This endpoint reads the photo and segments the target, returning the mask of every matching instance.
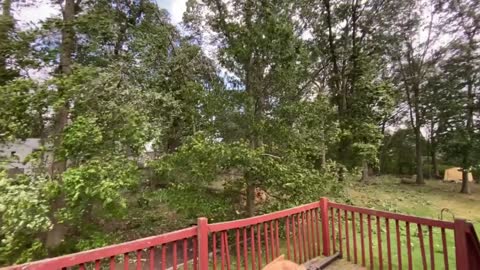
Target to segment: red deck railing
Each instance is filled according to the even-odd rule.
[[[59,257],[4,268],[1,270],[34,269],[42,270],[65,269],[120,269],[203,270],[229,270],[234,269],[259,270],[273,259],[282,254],[291,260],[300,263],[322,256],[337,254],[352,262],[369,268],[388,269],[480,269],[480,245],[472,225],[464,220],[443,221],[369,209],[330,202],[323,197],[320,201],[260,216],[240,220],[211,224],[204,218],[199,218],[197,226],[161,235]]]
[[[342,254],[346,254],[346,259],[362,266],[368,266],[369,269],[395,268],[402,269],[406,266],[410,269],[416,269],[420,267],[424,269],[435,269],[436,263],[439,269],[449,269],[455,262],[449,262],[449,249],[454,248],[447,245],[447,230],[453,231],[455,227],[455,222],[437,220],[363,208],[329,202],[331,235],[334,243],[333,250],[339,250]],[[437,235],[441,235],[441,243],[436,251],[434,244],[434,228]],[[442,266],[437,264],[436,253],[442,257]],[[421,262],[420,266],[414,267],[414,254],[417,262]],[[419,245],[413,244],[413,238],[417,238]],[[427,245],[430,253],[427,257]],[[428,245],[424,239],[428,237]],[[372,234],[376,235],[376,240]]]

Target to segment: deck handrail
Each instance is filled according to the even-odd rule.
[[[196,226],[164,234],[48,259],[2,268],[0,270],[14,270],[91,269],[101,269],[105,262],[113,270],[120,263],[127,269],[133,262],[140,270],[143,264],[149,264],[150,269],[168,268],[168,264],[178,269],[178,260],[183,259],[183,268],[188,270],[189,264],[195,270],[207,270],[218,263],[222,266],[235,263],[229,251],[236,250],[236,266],[252,264],[252,269],[262,269],[262,263],[269,262],[279,255],[280,245],[285,245],[288,259],[301,263],[320,255],[327,256],[339,252],[345,259],[364,266],[378,265],[381,270],[384,263],[391,268],[394,258],[400,269],[403,263],[412,269],[411,238],[419,238],[422,263],[424,268],[435,269],[435,256],[432,233],[433,229],[441,232],[441,242],[443,258],[443,269],[448,269],[450,264],[447,245],[445,230],[454,231],[455,249],[455,264],[458,269],[480,269],[480,244],[473,225],[463,220],[445,221],[359,207],[332,202],[322,197],[319,201],[292,208],[245,219],[209,224],[207,218],[199,218]],[[400,242],[399,224],[406,224],[407,249],[408,261],[402,261]],[[397,259],[392,256],[393,248],[392,234],[397,237]],[[372,234],[376,225],[377,249],[378,255],[373,254],[372,246],[375,241]],[[411,226],[418,232],[413,236]],[[283,244],[279,239],[280,235],[285,238]],[[366,248],[364,243],[367,239],[370,243]],[[430,258],[426,255],[430,247]],[[367,262],[367,250],[370,257]],[[235,244],[228,244],[229,239]],[[173,253],[167,255],[166,250]],[[351,240],[348,233],[352,234]]]

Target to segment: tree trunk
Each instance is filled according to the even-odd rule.
[[[321,168],[324,169],[326,168],[326,150],[327,152],[326,146],[325,139],[326,141],[325,134],[325,125],[324,120],[322,120],[321,125],[322,125],[321,138]]]
[[[369,177],[369,168],[367,160],[364,159],[362,162],[362,174],[361,181],[364,182],[368,181]]]
[[[59,72],[63,75],[68,75],[72,73],[72,57],[75,47],[75,34],[73,25],[75,14],[75,0],[66,0],[62,14],[63,16],[63,24],[61,33],[62,39],[60,54],[60,65]],[[67,230],[65,224],[61,223],[56,216],[56,212],[64,206],[64,195],[60,194],[58,198],[52,203],[51,216],[53,225],[52,229],[47,233],[46,242],[46,247],[51,250],[59,246],[64,239]],[[64,103],[58,110],[55,115],[55,119],[53,129],[53,150],[59,150],[63,142],[63,132],[68,122],[69,112],[69,102],[65,96],[64,89],[58,88],[59,96],[64,97],[66,101]],[[51,178],[58,181],[59,185],[62,185],[62,173],[67,169],[67,161],[62,156],[58,156],[54,151],[50,171]]]
[[[413,124],[415,135],[415,141],[416,147],[415,145],[416,155],[416,183],[420,185],[425,184],[423,173],[423,164],[422,153],[423,155],[422,146],[422,142],[421,125],[422,121],[420,113],[420,85],[416,83],[413,89],[413,93],[414,103],[413,101],[415,115],[414,118],[414,126]]]
[[[431,149],[431,160],[432,172],[433,176],[435,179],[439,179],[441,178],[439,173],[437,160],[436,155],[437,157],[436,142],[434,145],[432,142]]]
[[[415,147],[416,155],[416,174],[417,172],[416,179],[416,183],[421,185],[425,184],[425,183],[423,175],[423,169],[422,150],[421,145],[422,141],[421,132],[417,121],[417,126],[415,129],[415,137],[416,143]]]
[[[8,65],[7,61],[9,56],[10,46],[10,34],[14,29],[14,22],[13,18],[11,14],[11,0],[4,0],[2,4],[2,14],[0,18],[0,80],[0,85],[4,85],[16,75],[15,71],[8,69]]]
[[[346,99],[345,92],[341,90],[340,79],[340,70],[337,61],[336,46],[334,40],[335,39],[333,31],[333,26],[331,10],[331,5],[330,0],[324,0],[323,3],[325,7],[326,12],[325,16],[326,23],[328,30],[328,44],[330,56],[330,60],[332,64],[333,70],[332,68],[332,73],[333,73],[329,82],[332,89],[334,89],[336,101],[340,115],[343,115],[346,105]]]
[[[463,168],[462,173],[462,185],[460,193],[469,194],[471,193],[470,185],[468,179],[469,170],[465,168]]]
[[[472,144],[472,137],[474,136],[473,125],[473,114],[474,104],[473,87],[473,82],[469,81],[467,88],[467,94],[468,98],[467,105],[467,114],[466,128],[468,137],[467,141]],[[470,159],[470,148],[467,146],[463,152],[463,160],[462,164],[463,168],[462,175],[462,187],[460,193],[471,194],[470,186],[468,180],[468,175],[470,164],[471,164]]]
[[[247,215],[251,217],[255,215],[255,186],[252,182],[248,182],[254,179],[251,178],[253,177],[247,177],[251,179],[247,179],[246,196],[246,205]]]
[[[472,144],[472,140],[474,136],[473,121],[473,116],[475,105],[474,81],[473,77],[474,78],[472,66],[471,64],[467,66],[467,90],[466,123],[467,139],[467,143]],[[463,152],[463,156],[462,187],[460,192],[467,194],[471,193],[470,186],[468,180],[468,175],[469,169],[472,164],[470,154],[471,148],[466,146]],[[468,59],[469,64],[473,59],[472,53],[474,50],[474,39],[472,35],[469,36]]]

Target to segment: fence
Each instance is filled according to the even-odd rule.
[[[63,269],[109,269],[114,270],[123,269],[202,270],[229,270],[233,269],[260,270],[270,261],[282,254],[292,261],[303,263],[321,256],[342,255],[346,260],[373,269],[394,268],[403,269],[404,265],[410,269],[454,269],[480,269],[480,245],[472,225],[462,220],[442,221],[356,207],[330,202],[323,197],[320,201],[285,210],[245,219],[219,223],[209,224],[207,218],[199,218],[197,226],[169,233],[78,253],[5,268],[1,270],[36,269],[40,270]],[[413,242],[418,239],[418,245]]]

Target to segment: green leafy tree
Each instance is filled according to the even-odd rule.
[[[188,30],[193,37],[200,41],[207,39],[209,34],[214,37],[215,43],[206,45],[218,45],[218,51],[214,59],[226,72],[227,88],[218,94],[212,103],[218,105],[213,113],[213,135],[228,148],[240,143],[246,156],[257,156],[258,164],[250,161],[241,170],[241,185],[246,198],[246,213],[251,216],[255,214],[255,190],[259,187],[267,187],[269,178],[266,171],[286,169],[282,166],[300,166],[295,170],[310,170],[314,160],[320,160],[322,154],[318,152],[308,155],[316,148],[325,148],[328,142],[326,124],[322,124],[322,115],[313,116],[312,112],[305,113],[300,106],[315,108],[316,105],[323,106],[324,98],[313,86],[309,70],[314,64],[308,54],[308,45],[301,37],[303,32],[293,17],[298,8],[288,1],[272,3],[257,1],[234,1],[226,3],[221,1],[188,1],[185,22]],[[312,127],[314,123],[320,123],[319,128],[306,132],[305,125]],[[325,133],[323,140],[316,141],[312,136],[320,138]],[[325,117],[331,113],[328,107],[324,107],[326,112]],[[311,137],[300,143],[299,138]],[[281,166],[274,165],[276,158]],[[298,182],[303,181],[300,175]],[[271,167],[264,165],[273,163]],[[299,150],[294,147],[302,146]]]
[[[331,105],[335,106],[341,131],[340,139],[332,155],[350,168],[362,165],[362,179],[367,179],[369,168],[377,164],[377,158],[381,140],[381,119],[393,111],[393,100],[390,82],[392,75],[388,73],[389,67],[389,61],[385,56],[388,49],[387,44],[396,42],[390,27],[399,19],[399,10],[404,9],[405,3],[397,1],[354,1],[310,0],[302,2],[301,7],[302,16],[300,20],[304,21],[307,29],[312,34],[312,41],[315,46],[312,50],[317,62],[317,68],[314,73],[316,82],[322,82],[330,97]]]
[[[140,183],[141,178],[137,162],[144,153],[146,144],[153,142],[156,150],[161,151],[171,138],[178,140],[202,127],[203,117],[200,102],[206,85],[213,85],[211,66],[198,47],[185,38],[170,24],[164,11],[159,10],[154,1],[66,1],[61,6],[61,18],[50,18],[43,23],[41,28],[34,31],[35,41],[31,45],[29,57],[35,58],[44,72],[52,71],[42,81],[33,81],[27,78],[18,78],[0,87],[1,118],[0,123],[2,140],[14,140],[33,136],[42,138],[43,147],[34,163],[38,168],[33,175],[23,176],[25,185],[31,185],[29,192],[40,198],[45,188],[49,189],[50,196],[35,208],[15,209],[21,218],[13,222],[28,223],[26,210],[48,218],[48,226],[34,226],[25,237],[18,236],[13,225],[5,229],[2,239],[13,238],[17,243],[6,246],[5,254],[14,254],[18,248],[34,246],[35,250],[2,259],[9,263],[31,260],[48,254],[53,255],[86,247],[86,243],[105,243],[90,238],[99,236],[105,223],[126,214],[127,202],[124,195]],[[15,189],[18,183],[6,177],[4,183],[6,189]],[[36,178],[45,178],[48,185],[44,186],[33,184]],[[1,204],[12,199],[13,193],[0,199]],[[2,220],[8,219],[7,212],[2,212]]]

